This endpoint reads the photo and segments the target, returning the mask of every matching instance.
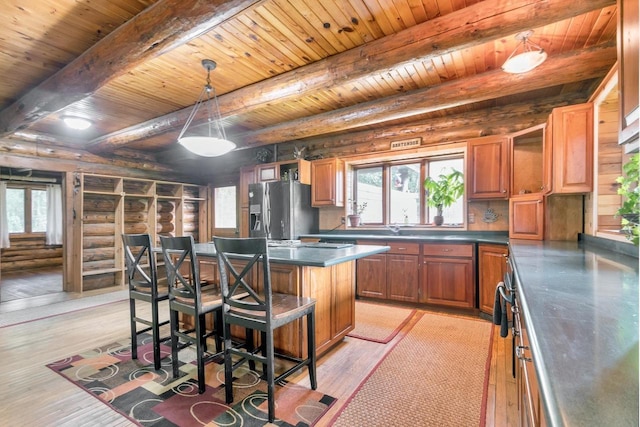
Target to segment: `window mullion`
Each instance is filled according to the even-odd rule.
[[[25,191],[24,218],[25,216],[25,233],[32,233],[32,195],[31,188],[26,188]]]

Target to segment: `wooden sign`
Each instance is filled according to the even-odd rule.
[[[416,147],[419,147],[421,144],[421,136],[420,137],[410,139],[398,141],[392,141],[391,144],[390,149],[393,150],[398,150]]]

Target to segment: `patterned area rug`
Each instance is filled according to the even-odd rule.
[[[171,372],[170,347],[163,346],[162,353],[170,356],[163,358],[161,370],[153,370],[151,337],[142,335],[138,349],[139,360],[132,360],[130,356],[130,340],[126,339],[49,364],[48,367],[100,399],[140,426],[244,426],[248,427],[268,425],[266,404],[266,383],[260,379],[258,373],[241,367],[234,371],[234,402],[231,407],[225,403],[224,378],[224,365],[213,362],[206,365],[207,388],[201,396],[197,392],[197,371],[195,363],[195,352],[187,349],[180,351],[180,377],[174,380]],[[276,387],[276,424],[282,426],[311,427],[335,402],[334,398],[316,391],[290,383]]]
[[[425,313],[408,333],[387,355],[363,382],[335,418],[333,426],[418,426],[484,426],[486,409],[486,393],[489,376],[493,330],[490,322],[436,314]]]
[[[415,314],[416,310],[379,304],[375,304],[361,301],[356,301],[355,312],[355,329],[348,334],[348,336],[375,342],[383,343],[387,343],[393,339],[402,328],[412,317]]]

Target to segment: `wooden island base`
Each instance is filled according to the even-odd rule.
[[[316,298],[316,355],[322,355],[354,329],[355,323],[355,260],[325,267],[295,265],[276,263],[271,263],[271,279],[274,292]],[[275,345],[278,352],[304,358],[307,354],[306,319],[300,319],[275,331]],[[201,276],[208,279],[218,282],[217,262],[215,258],[200,256]],[[213,327],[211,318],[206,327]],[[258,279],[254,273],[253,280]],[[238,330],[238,337],[242,335]],[[238,260],[240,266],[242,261]]]

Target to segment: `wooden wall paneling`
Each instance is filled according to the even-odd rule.
[[[583,219],[584,205],[583,201],[584,195],[551,195],[546,198],[544,216],[545,214],[545,221],[544,240],[578,241],[578,233],[584,232]]]

